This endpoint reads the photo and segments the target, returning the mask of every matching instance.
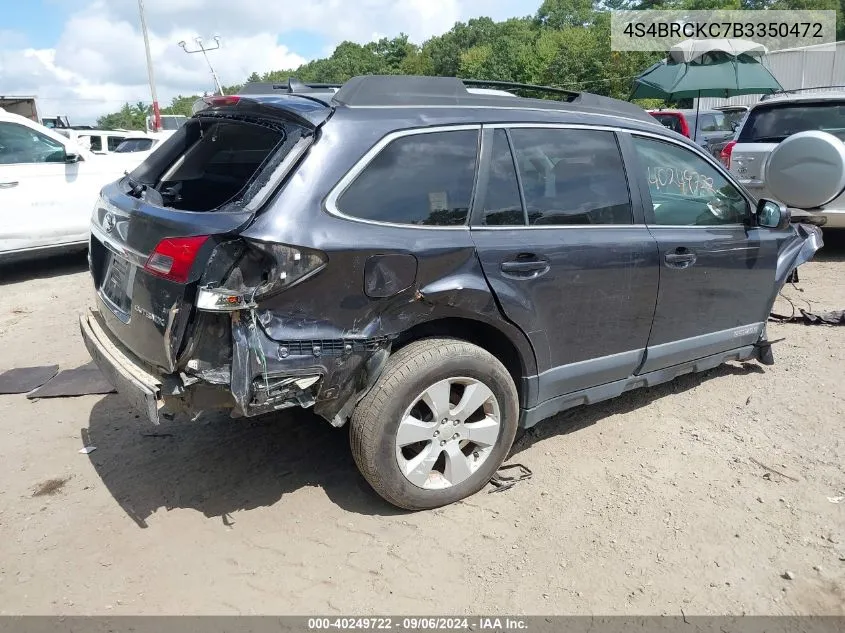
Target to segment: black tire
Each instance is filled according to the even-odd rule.
[[[447,338],[431,338],[412,342],[390,357],[384,370],[370,391],[358,404],[351,418],[350,443],[354,459],[361,473],[378,494],[393,505],[410,510],[429,509],[449,504],[474,494],[484,487],[507,456],[517,431],[519,410],[517,391],[511,376],[499,360],[482,348],[460,340]],[[452,377],[469,377],[484,383],[493,393],[499,404],[501,421],[498,438],[486,460],[466,479],[458,484],[442,489],[425,489],[412,484],[401,471],[396,456],[396,437],[401,416],[419,395],[436,382]]]

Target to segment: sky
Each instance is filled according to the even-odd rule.
[[[405,33],[416,43],[451,29],[454,23],[487,14],[496,20],[534,14],[542,0],[144,0],[159,103],[163,108],[178,94],[194,94],[213,89],[213,81],[201,54],[188,55],[178,45],[179,41],[193,42],[197,35],[211,41],[213,34],[221,36],[222,47],[208,55],[223,85],[241,83],[250,73],[294,67],[309,60],[329,55],[337,44],[347,39],[361,43]],[[35,95],[41,116],[68,115],[72,123],[92,123],[98,116],[117,110],[125,102],[151,102],[137,0],[0,0],[0,95]]]

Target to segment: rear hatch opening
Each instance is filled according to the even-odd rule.
[[[176,372],[198,319],[196,304],[199,288],[219,286],[231,274],[237,259],[245,254],[242,248],[231,249],[240,233],[284,182],[316,138],[318,125],[332,114],[329,105],[309,101],[298,109],[287,108],[278,97],[270,105],[251,99],[227,98],[225,105],[211,107],[196,114],[143,163],[124,178],[105,187],[93,212],[90,265],[104,327],[132,355],[153,371],[166,374]],[[258,257],[266,262],[266,253]]]
[[[143,194],[150,203],[160,207],[185,211],[240,211],[262,190],[254,184],[267,184],[282,163],[289,164],[293,155],[298,159],[313,139],[317,126],[297,113],[251,99],[227,97],[224,105],[202,110],[177,131],[164,146],[132,172],[125,181],[126,192],[139,197]],[[329,106],[321,106],[326,119],[330,113]]]

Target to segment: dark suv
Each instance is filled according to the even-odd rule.
[[[238,418],[306,406],[339,428],[351,420],[351,448],[361,472],[384,499],[407,509],[431,508],[458,500],[483,488],[507,455],[518,427],[528,427],[567,408],[604,399],[733,360],[772,360],[764,325],[776,294],[790,272],[821,246],[818,229],[789,224],[788,210],[777,202],[756,202],[704,150],[660,125],[633,104],[592,95],[564,93],[560,102],[472,92],[455,77],[358,77],[336,91],[292,83],[213,99],[130,175],[104,188],[91,218],[90,267],[97,293],[97,308],[80,318],[83,336],[91,355],[124,396],[152,420],[222,408]]]

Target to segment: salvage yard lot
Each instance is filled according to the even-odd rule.
[[[151,427],[141,423],[117,394],[30,402],[23,396],[0,396],[0,614],[256,614],[456,614],[461,613],[594,614],[845,614],[845,498],[845,459],[845,328],[771,324],[776,365],[731,364],[590,407],[569,411],[532,429],[518,442],[513,460],[532,468],[535,477],[505,492],[478,495],[437,511],[405,514],[380,500],[357,472],[347,446],[347,435],[308,412],[250,421],[225,419]],[[27,274],[0,268],[0,369],[59,363],[64,370],[89,362],[76,319],[90,302],[92,291],[83,256],[29,264]],[[797,306],[821,311],[845,309],[845,238],[826,234],[827,247],[799,271],[800,283],[784,290]],[[790,305],[780,298],[775,310],[789,314]],[[77,451],[88,445],[98,447],[88,456]]]

